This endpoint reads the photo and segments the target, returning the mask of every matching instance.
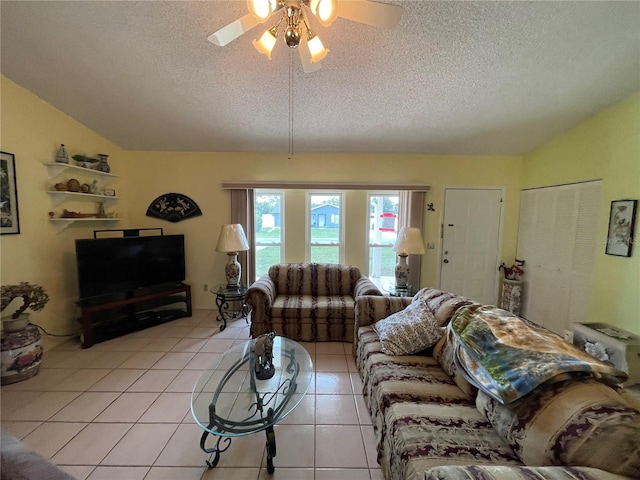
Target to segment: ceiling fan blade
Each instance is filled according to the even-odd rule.
[[[214,44],[220,46],[224,46],[255,27],[259,24],[267,21],[280,11],[283,7],[282,5],[278,5],[272,13],[267,18],[262,21],[258,20],[252,13],[248,13],[242,17],[215,32],[207,37],[208,40]]]
[[[394,27],[399,23],[403,10],[400,6],[393,5],[364,0],[342,0],[338,2],[337,16],[343,18],[357,22],[377,27],[390,29]]]
[[[250,30],[260,23],[256,17],[250,13],[247,14],[208,36],[207,39],[214,44],[220,46],[224,46]]]
[[[307,41],[304,37],[299,45],[297,49],[298,50],[304,73],[311,73],[317,71],[321,69],[321,62],[311,62],[311,53],[308,46]]]

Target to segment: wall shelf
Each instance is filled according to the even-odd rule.
[[[100,178],[103,182],[107,182],[119,177],[112,174],[103,172],[96,170],[63,163],[44,163],[48,170],[50,177],[55,177],[68,170],[77,174],[87,175],[96,178]]]
[[[116,196],[110,196],[77,192],[61,191],[48,191],[52,201],[53,206],[57,206],[66,200],[83,200],[99,202],[105,202],[105,204],[110,204],[111,202],[120,199]]]
[[[87,218],[50,218],[49,220],[56,230],[57,234],[62,231],[74,223],[81,222],[116,222],[121,220],[121,218],[104,218],[91,217]]]
[[[112,174],[70,164],[57,163],[43,163],[47,168],[48,176],[52,179],[64,173],[79,179],[91,178],[100,182],[100,189],[118,177]],[[75,201],[99,203],[103,203],[107,206],[120,199],[119,197],[106,195],[77,192],[52,190],[48,190],[47,193],[51,201],[52,206],[56,207],[62,204],[66,201]],[[101,223],[103,224],[117,222],[122,218],[114,217],[110,217],[100,218],[96,217],[74,218],[50,218],[49,219],[57,234],[73,224],[88,222]]]

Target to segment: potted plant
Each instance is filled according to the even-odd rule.
[[[90,169],[94,169],[98,164],[99,160],[96,158],[85,156],[87,155],[78,154],[71,157],[76,161],[77,165],[86,168]]]
[[[28,309],[32,311],[39,311],[43,309],[49,300],[49,296],[42,286],[25,282],[21,282],[18,284],[1,286],[0,295],[0,312],[4,312],[7,307],[16,299],[21,298],[23,303],[11,314],[2,317],[3,329],[8,332],[13,332],[23,330],[29,323],[29,313],[24,312]]]

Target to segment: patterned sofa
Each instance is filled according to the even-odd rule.
[[[434,289],[422,289],[414,298],[358,297],[356,304],[355,360],[363,382],[364,397],[372,418],[377,441],[378,459],[387,480],[502,480],[521,479],[580,480],[640,478],[640,404],[623,388],[602,383],[606,379],[624,380],[625,374],[599,362],[565,342],[558,336],[495,307],[478,305],[464,298]],[[431,347],[413,354],[388,355],[389,338],[383,325],[394,318],[420,308],[425,312],[434,332],[440,329],[440,339]],[[519,363],[514,368],[508,364],[516,359]],[[539,374],[537,383],[528,378]]]
[[[274,331],[278,334],[295,340],[308,341],[353,341],[353,327],[355,312],[355,297],[362,295],[382,295],[379,289],[355,266],[336,264],[306,263],[289,263],[270,266],[268,273],[251,285],[247,292],[246,302],[251,311],[251,334],[254,338],[264,333]]]

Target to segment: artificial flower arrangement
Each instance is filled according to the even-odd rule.
[[[504,273],[504,278],[507,280],[521,280],[521,278],[525,273],[523,267],[526,261],[520,260],[516,258],[514,264],[508,268],[504,262],[499,266],[499,270],[502,270]]]

